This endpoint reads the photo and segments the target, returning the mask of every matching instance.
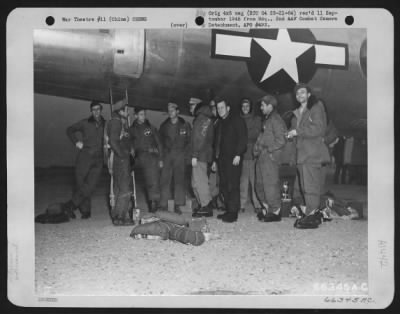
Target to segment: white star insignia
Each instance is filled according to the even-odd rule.
[[[315,43],[316,44],[304,43],[291,41],[289,34],[287,29],[279,29],[278,34],[276,39],[270,39],[246,36],[242,36],[238,33],[233,32],[229,34],[223,33],[216,33],[215,38],[214,57],[216,58],[228,56],[234,58],[247,59],[251,58],[251,41],[253,40],[261,46],[270,56],[270,60],[260,81],[263,82],[281,70],[283,70],[297,83],[299,82],[297,62],[297,58],[313,46],[315,49],[315,65],[334,66],[338,68],[344,68],[346,65],[346,48],[343,46],[328,45]]]
[[[314,45],[311,44],[292,42],[286,29],[279,29],[276,40],[257,38],[253,38],[271,57],[270,61],[260,82],[264,81],[282,69],[296,82],[298,82],[298,71],[296,59]]]

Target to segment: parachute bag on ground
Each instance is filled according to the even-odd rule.
[[[130,237],[134,237],[139,234],[144,235],[152,235],[159,236],[164,240],[168,239],[169,237],[169,227],[167,224],[160,221],[156,221],[152,222],[135,226],[131,232]]]
[[[201,218],[194,218],[189,221],[189,229],[193,231],[205,231],[205,230],[207,226],[207,221],[204,216]]]
[[[198,246],[204,243],[205,239],[204,234],[200,231],[194,231],[189,229],[185,227],[181,227],[177,226],[171,229],[169,233],[169,239],[172,240],[180,242],[184,244],[190,244],[196,246]]]
[[[185,227],[189,223],[188,219],[183,216],[184,215],[179,215],[179,214],[167,211],[157,211],[155,214],[160,220],[183,226],[185,225]]]
[[[294,222],[294,227],[300,229],[313,229],[318,228],[318,227],[321,223],[323,217],[321,213],[318,211],[314,213],[304,217],[296,219],[295,224]]]

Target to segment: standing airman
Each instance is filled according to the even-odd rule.
[[[181,214],[180,206],[186,205],[186,196],[184,182],[185,184],[185,169],[186,161],[189,157],[191,136],[191,128],[189,123],[179,116],[178,104],[169,102],[168,105],[168,112],[169,118],[162,123],[159,130],[160,138],[162,144],[164,157],[160,180],[161,192],[160,208],[167,211],[168,202],[171,192],[171,184],[172,178],[174,185],[174,196],[175,212]]]
[[[160,186],[159,182],[160,176],[160,170],[163,166],[163,155],[161,143],[157,129],[146,119],[146,110],[141,107],[135,107],[134,111],[135,113],[135,120],[129,129],[129,133],[132,141],[135,155],[135,160],[140,168],[142,168],[144,177],[150,213],[151,212],[156,212],[158,208],[160,199]]]
[[[102,105],[98,102],[94,101],[90,103],[91,116],[76,123],[67,128],[67,134],[69,138],[79,150],[76,162],[75,171],[76,187],[71,200],[63,204],[63,209],[71,218],[75,218],[74,210],[79,209],[83,220],[91,217],[91,196],[98,182],[102,172],[104,159],[103,152],[103,142],[105,121],[101,114],[102,110]],[[77,137],[77,133],[80,133],[81,137]]]

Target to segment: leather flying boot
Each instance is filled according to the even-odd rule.
[[[217,219],[222,219],[230,213],[227,211],[221,214],[217,215]]]
[[[158,207],[158,205],[156,201],[152,200],[151,202],[150,200],[149,212],[151,213],[155,213],[157,211]]]
[[[192,217],[196,217],[194,216],[201,208],[201,207],[199,204],[198,206],[192,209]]]
[[[208,208],[212,211],[217,209],[217,208],[214,203],[212,199],[206,206]]]
[[[236,212],[228,212],[228,213],[220,219],[224,222],[230,223],[235,222],[236,222],[238,217],[238,213]]]
[[[268,222],[272,222],[281,221],[281,216],[279,214],[267,213],[263,218],[261,221]]]
[[[301,218],[296,219],[294,226],[295,228],[304,229],[311,229],[318,228],[318,227],[321,223],[323,217],[321,213],[318,211],[316,212],[308,215]]]
[[[76,210],[76,207],[72,201],[73,200],[71,200],[62,205],[62,211],[66,213],[67,214],[69,218],[75,219],[76,217],[75,213],[74,215],[74,210]]]
[[[263,221],[264,221],[264,218],[267,214],[267,209],[263,208],[262,209],[261,208],[259,212],[258,210],[257,216],[258,220]]]
[[[81,214],[81,219],[87,219],[91,217],[91,213],[90,212],[86,212]]]
[[[113,226],[131,226],[135,224],[135,221],[129,218],[125,218],[118,216],[112,219]]]
[[[121,225],[121,221],[122,222],[120,217],[117,216],[117,217],[112,218],[112,222],[114,226],[118,226]]]
[[[209,204],[210,205],[212,209],[218,209],[218,199],[217,201],[218,196],[214,196],[216,197],[213,197]]]
[[[180,215],[182,215],[182,212],[179,205],[175,205],[174,212]]]
[[[202,207],[198,210],[193,213],[192,216],[193,217],[211,217],[213,216],[213,212],[212,208],[211,208],[207,205],[203,207]]]

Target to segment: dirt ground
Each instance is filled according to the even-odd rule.
[[[218,233],[220,238],[205,243],[197,248],[172,241],[132,239],[129,235],[133,227],[116,227],[112,225],[108,214],[107,197],[107,177],[103,176],[92,202],[92,219],[81,220],[79,213],[76,220],[61,224],[35,224],[35,282],[37,295],[190,295],[194,294],[211,295],[241,294],[248,295],[313,294],[367,294],[368,271],[367,254],[367,220],[335,220],[323,223],[318,229],[300,230],[293,227],[294,218],[283,218],[282,222],[262,223],[258,221],[251,206],[239,216],[238,223],[226,224],[216,218],[217,212],[208,221],[212,232]],[[67,200],[71,194],[73,179],[71,171],[54,171],[36,174],[35,195],[35,215],[44,212],[48,204]],[[367,216],[367,188],[363,186],[332,186],[328,188],[340,198],[364,201],[364,215]],[[138,192],[138,204],[144,214],[148,211],[139,185]],[[183,214],[191,217],[188,211]]]

